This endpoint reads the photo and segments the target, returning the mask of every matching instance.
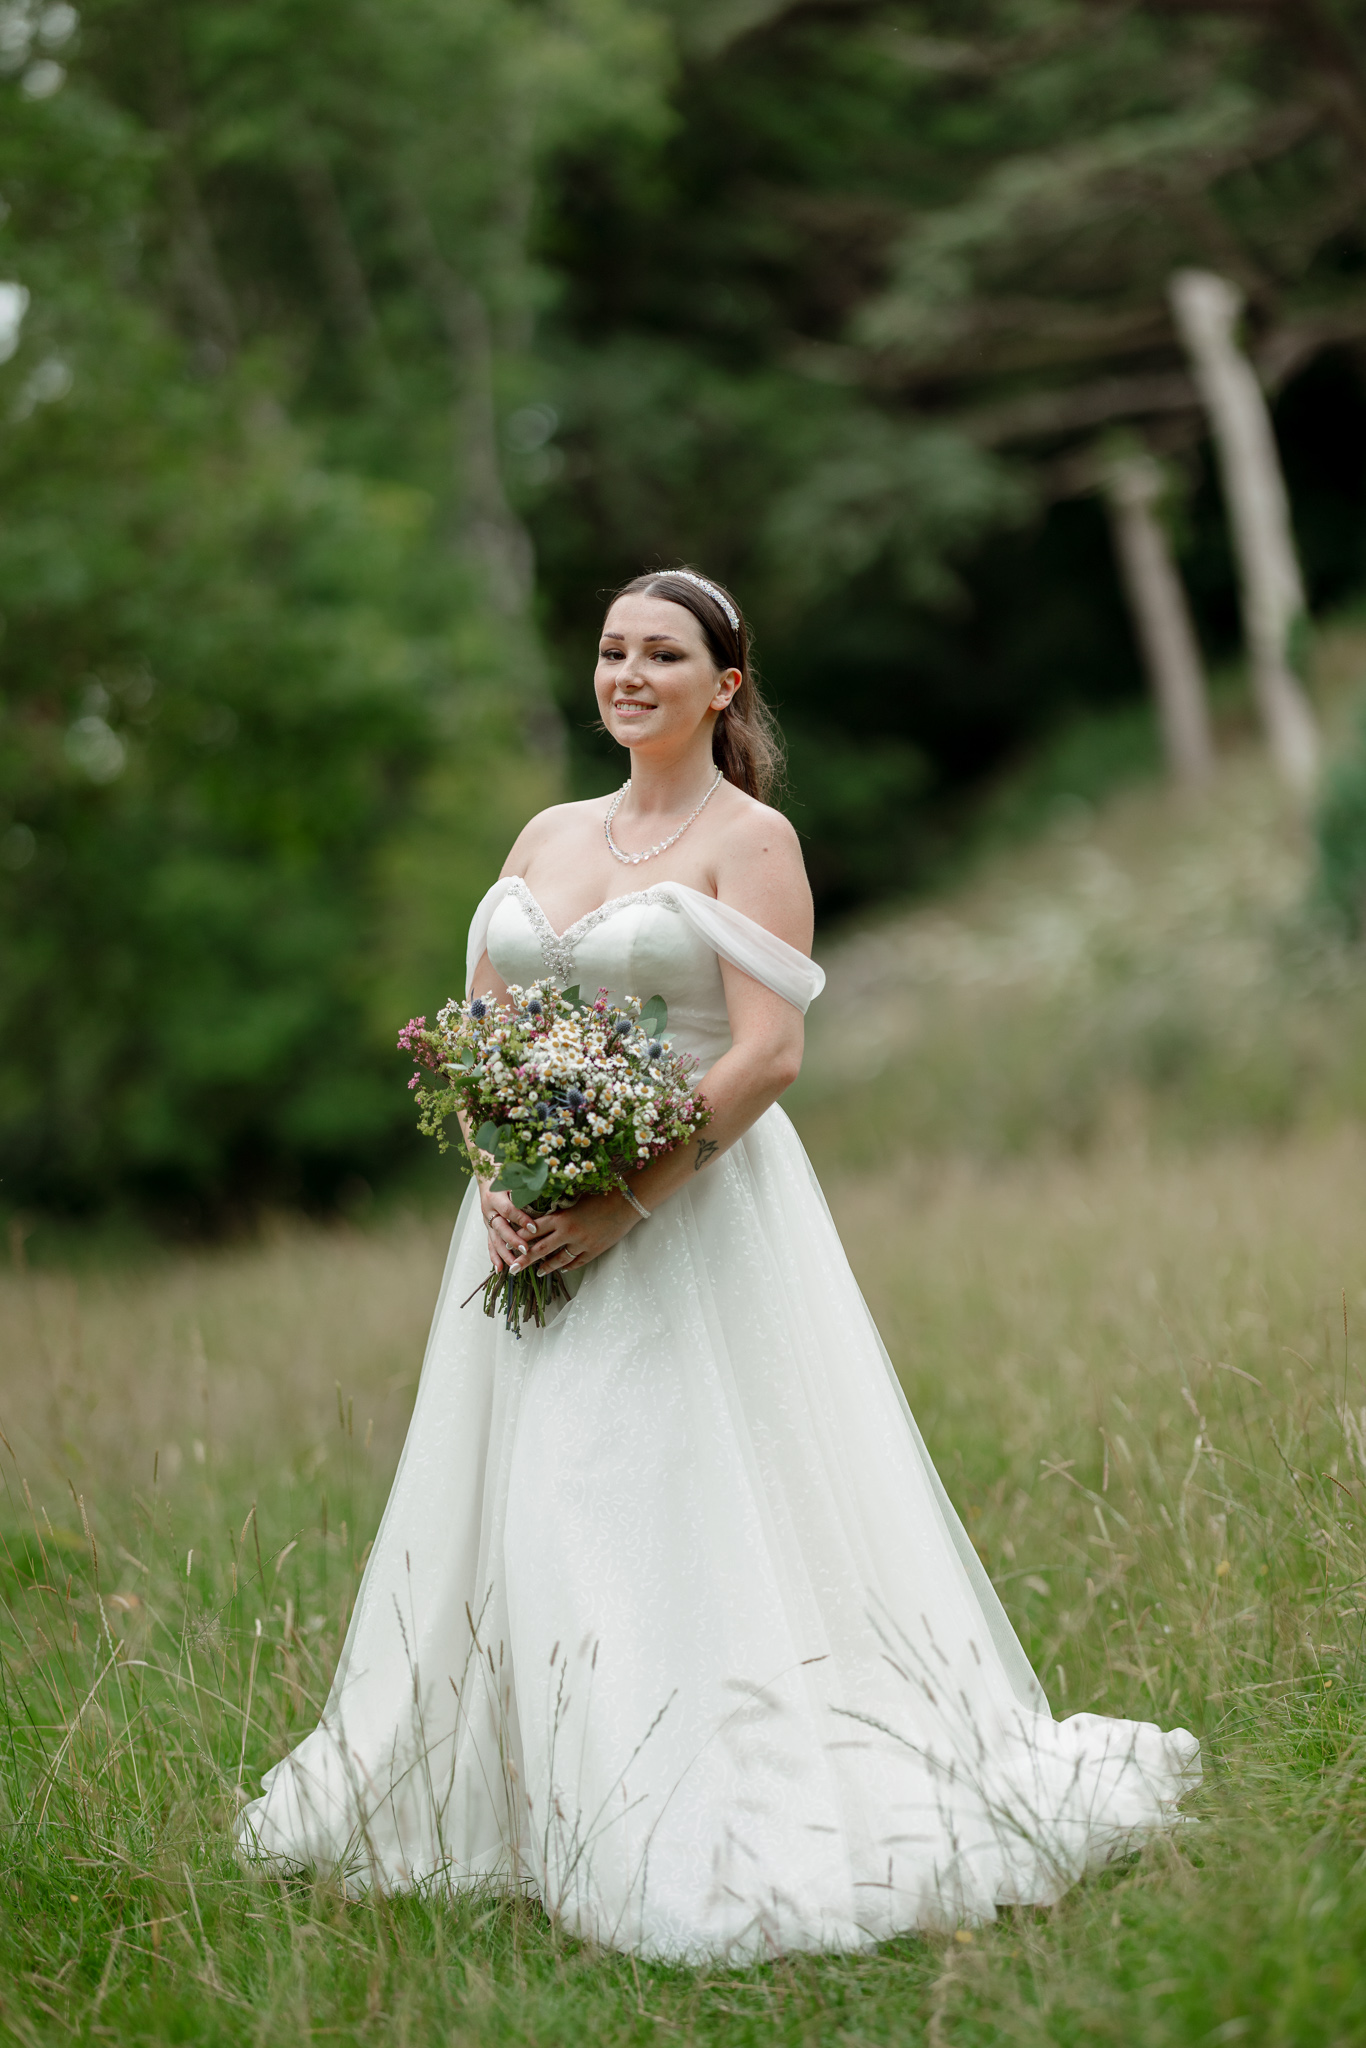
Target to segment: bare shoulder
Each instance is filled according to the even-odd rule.
[[[534,815],[522,829],[512,847],[501,871],[503,877],[523,874],[530,860],[580,831],[586,823],[599,825],[605,798],[593,798],[552,805]]]
[[[747,856],[771,857],[801,863],[802,857],[798,836],[790,821],[783,813],[736,788],[732,788],[725,824],[726,841]]]
[[[814,922],[811,892],[798,836],[790,821],[779,811],[735,789],[727,808],[716,867],[717,896],[806,952],[810,950]]]

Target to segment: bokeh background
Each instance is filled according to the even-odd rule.
[[[88,0],[0,0],[0,2033],[21,2042],[468,2048],[919,2044],[932,2048],[1337,2048],[1366,2039],[1366,1392],[1359,1335],[1366,1297],[1366,0]],[[416,1138],[396,1030],[459,984],[467,917],[529,811],[620,776],[593,725],[589,673],[604,594],[642,567],[683,560],[734,584],[791,748],[786,802],[811,868],[827,976],[790,1108],[935,1461],[1057,1711],[1123,1715],[1196,1731],[1207,1771],[1187,1828],[1077,1888],[1053,1912],[742,1972],[673,1970],[576,1947],[528,1896],[480,1890],[348,1903],[330,1882],[249,1883],[229,1849],[233,1814],[320,1713],[407,1426],[461,1180]],[[1189,271],[1242,302],[1218,358],[1263,486],[1235,494],[1176,312]],[[1154,678],[1207,713],[1183,755],[1155,710]],[[1268,746],[1268,687],[1306,744]],[[1252,570],[1234,511],[1258,503]]]
[[[0,24],[0,818],[0,1203],[20,1219],[135,1214],[185,1236],[220,1233],[274,1205],[356,1209],[415,1159],[394,1029],[452,991],[466,918],[524,816],[551,798],[610,787],[617,770],[592,726],[588,675],[603,594],[643,566],[682,558],[732,582],[748,608],[792,754],[787,806],[803,837],[823,926],[957,875],[979,848],[1159,770],[1157,735],[1097,482],[1096,451],[1136,436],[1165,463],[1165,519],[1201,634],[1225,738],[1250,730],[1228,524],[1201,410],[1167,302],[1176,267],[1214,269],[1245,294],[1244,341],[1271,397],[1312,613],[1335,616],[1366,586],[1366,13],[1346,0],[794,0],[400,0],[4,1]]]

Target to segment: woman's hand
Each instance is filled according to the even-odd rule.
[[[542,1275],[586,1265],[624,1237],[641,1217],[619,1192],[582,1195],[571,1208],[534,1219],[534,1239],[528,1252],[511,1262],[511,1270],[518,1271],[525,1264],[535,1264]]]
[[[494,1193],[487,1182],[481,1181],[479,1185],[480,1204],[488,1235],[488,1247],[495,1271],[501,1272],[523,1257],[530,1245],[534,1244],[548,1219],[537,1219],[517,1208],[506,1193]]]

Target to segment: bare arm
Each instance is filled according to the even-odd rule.
[[[514,1205],[507,1193],[494,1193],[488,1180],[477,1179],[479,1201],[487,1232],[489,1251],[495,1270],[501,1271],[522,1255],[538,1233],[537,1220]],[[507,984],[494,968],[485,950],[476,962],[470,993],[492,997],[501,1008],[510,999]],[[530,821],[519,835],[501,869],[500,878],[523,874],[541,821],[539,817]],[[469,1156],[476,1169],[480,1158],[466,1112],[460,1111],[459,1120]]]
[[[638,1199],[652,1211],[740,1138],[796,1079],[801,1067],[804,1031],[802,1013],[740,970],[721,963],[734,1043],[704,1075],[698,1089],[712,1112],[711,1120],[697,1140],[656,1160],[627,1179]]]

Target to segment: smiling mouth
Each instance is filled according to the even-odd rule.
[[[613,710],[619,716],[632,717],[653,711],[657,706],[640,700],[618,699],[613,702]]]

